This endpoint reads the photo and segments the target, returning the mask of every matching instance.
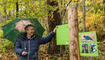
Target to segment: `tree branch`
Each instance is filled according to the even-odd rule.
[[[68,5],[73,1],[71,0],[66,4],[65,5],[66,7],[70,6]]]

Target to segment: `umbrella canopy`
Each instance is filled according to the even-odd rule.
[[[16,19],[9,23],[3,26],[2,25],[3,31],[3,38],[6,38],[12,42],[15,43],[17,39],[20,35],[24,33],[25,30],[24,29],[25,26],[29,24],[33,24],[35,27],[34,26],[35,33],[33,34],[36,34],[40,36],[42,36],[44,31],[45,31],[43,27],[41,25],[35,17],[34,19],[28,18],[16,18]]]
[[[16,25],[15,28],[20,32],[25,32],[24,28],[25,28],[26,25],[31,24],[33,24],[29,21],[31,20],[22,20],[14,24]]]

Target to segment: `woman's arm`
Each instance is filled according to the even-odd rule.
[[[42,44],[48,43],[50,40],[51,42],[51,40],[55,34],[56,32],[56,28],[54,28],[53,32],[49,32],[51,33],[46,37],[43,37],[39,39],[39,43]]]
[[[23,49],[21,49],[21,46],[20,41],[21,43],[20,39],[18,39],[15,44],[15,48],[14,48],[16,52],[16,54],[21,55],[22,55]]]
[[[39,38],[38,42],[39,40],[39,44],[44,44],[49,42],[50,40],[51,42],[52,37],[56,34],[54,32],[50,32],[50,34],[46,37]]]

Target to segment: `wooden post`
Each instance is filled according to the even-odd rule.
[[[70,60],[80,60],[80,56],[79,47],[78,32],[78,18],[77,7],[71,7],[69,8],[68,9],[68,16],[69,30],[70,44],[69,48]]]
[[[86,12],[85,7],[85,0],[81,0],[83,1],[83,32],[87,31],[86,30],[86,26],[85,19]],[[86,56],[83,56],[83,59],[86,60]]]

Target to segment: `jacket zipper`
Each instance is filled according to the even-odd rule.
[[[29,49],[28,54],[27,60],[28,59],[29,60],[30,56],[29,53],[30,55],[30,40],[32,40],[35,36],[32,37],[32,38],[28,40]]]
[[[29,56],[30,53],[30,40],[28,40],[28,45],[29,49],[28,54],[28,58],[26,59],[30,60],[29,59],[30,54]]]

